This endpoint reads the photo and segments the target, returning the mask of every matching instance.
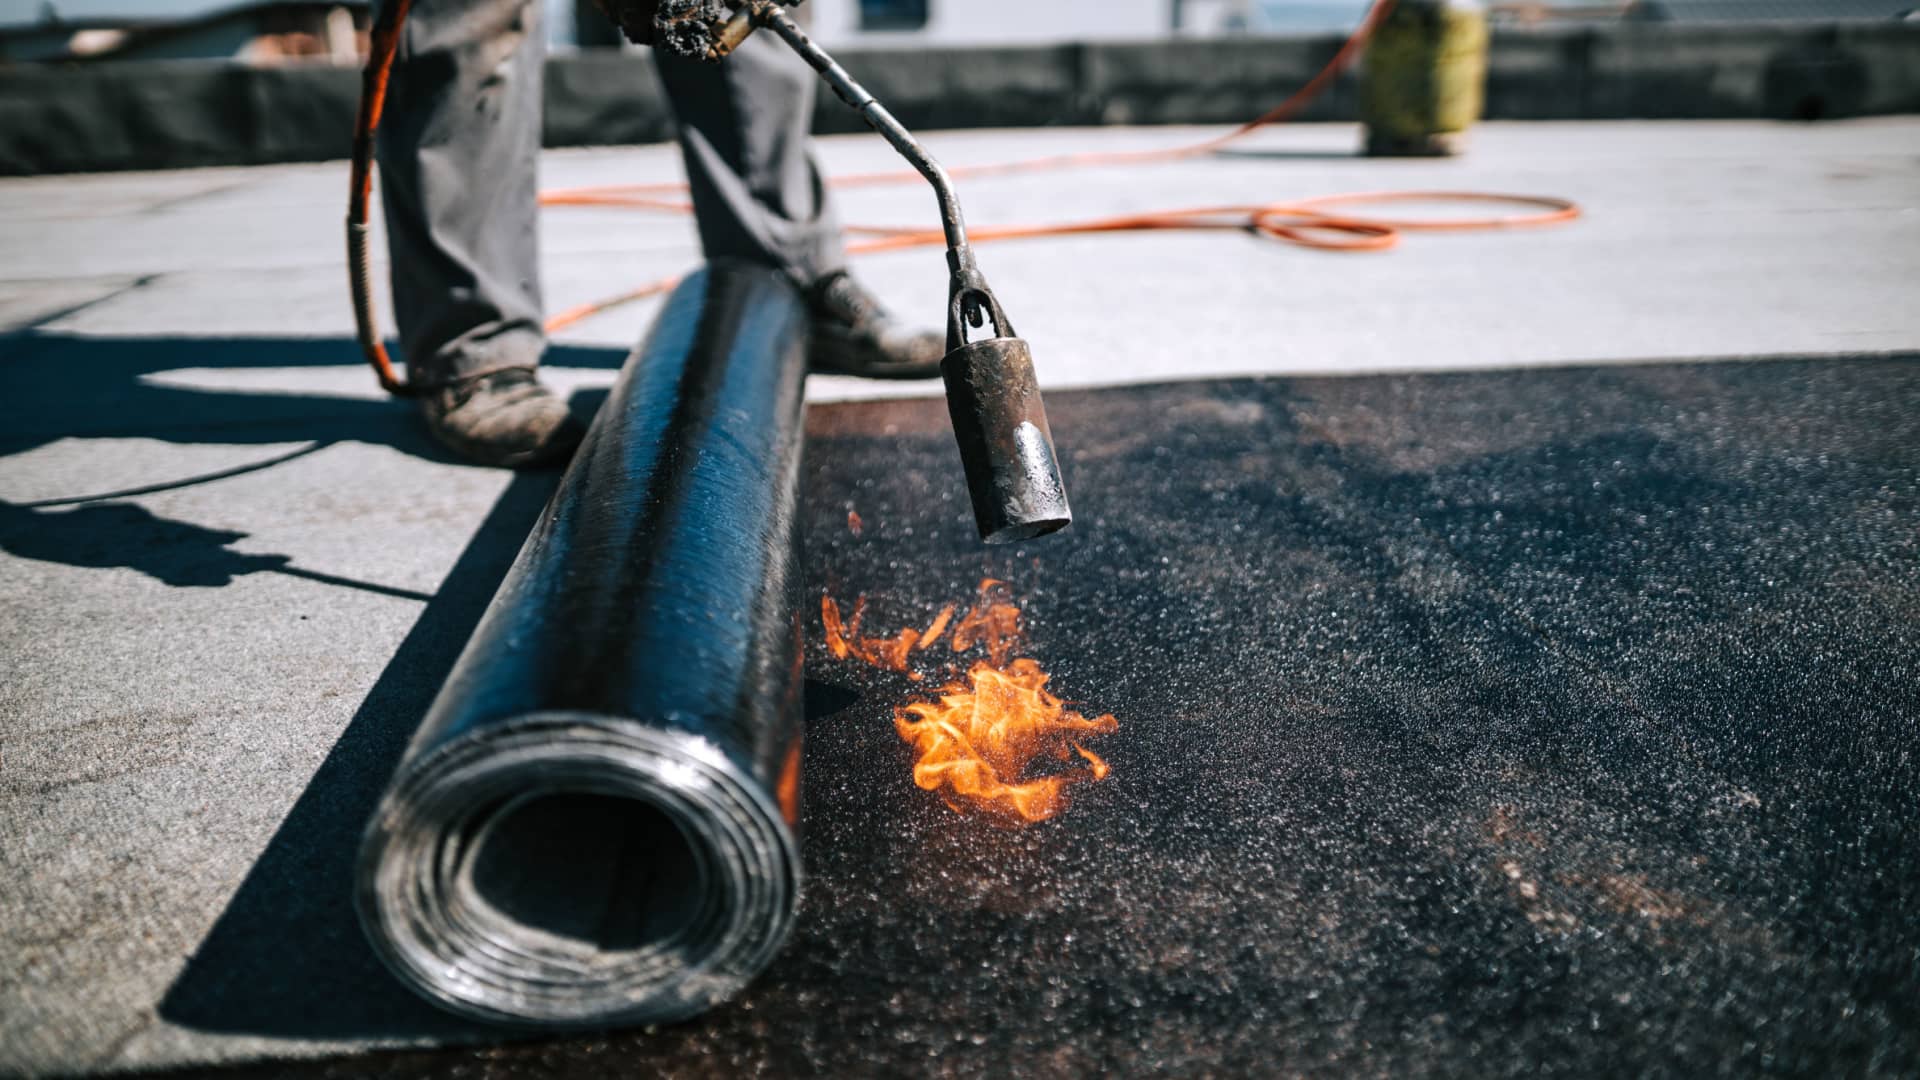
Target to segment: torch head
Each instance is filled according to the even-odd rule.
[[[949,409],[981,540],[989,544],[1014,542],[1055,532],[1071,523],[1070,510],[1028,344],[1014,335],[1011,326],[978,272],[969,266],[954,275],[948,327],[948,352],[941,365]],[[991,317],[997,336],[967,342],[966,325],[978,326]]]

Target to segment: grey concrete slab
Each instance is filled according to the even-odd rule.
[[[9,178],[7,184],[10,197],[0,204],[0,220],[40,221],[50,217],[87,218],[109,215],[135,214],[262,181],[269,171],[240,168],[207,168],[143,174],[131,183],[126,175],[90,174]]]
[[[351,344],[338,230],[345,166],[336,164],[0,182],[0,513],[7,518],[0,590],[0,1072],[88,1071],[302,1054],[439,1037],[399,1022],[289,1035],[196,1026],[159,1010],[288,817],[351,777],[364,788],[397,750],[394,733],[416,717],[543,498],[542,482],[457,465],[425,442],[405,408],[374,393]],[[1265,132],[1231,155],[1146,167],[962,181],[970,218],[982,225],[1386,188],[1491,188],[1576,198],[1589,215],[1569,228],[1523,233],[1413,235],[1391,254],[1327,255],[1228,233],[1107,236],[989,245],[981,257],[1051,386],[1090,385],[1215,375],[1377,371],[1920,349],[1920,310],[1910,301],[1920,264],[1920,119],[1800,126],[1739,123],[1486,125],[1462,161],[1379,163],[1349,157],[1356,131],[1336,125]],[[697,247],[684,218],[557,208],[546,214],[545,276],[556,311],[692,265]],[[949,164],[1185,143],[1200,130],[934,133],[929,142]],[[651,311],[640,303],[561,333],[551,376],[588,407]],[[671,148],[548,153],[542,172],[548,186],[669,180],[680,173]],[[862,259],[862,275],[899,311],[932,319],[945,297],[938,254],[919,250]],[[923,225],[931,200],[914,186],[845,192],[849,221]],[[872,139],[833,139],[821,151],[835,173],[894,167],[892,155]],[[927,390],[819,379],[814,400]]]
[[[98,277],[80,277],[52,281],[26,280],[0,280],[0,320],[12,327],[21,328],[50,323],[83,307],[96,304],[144,283],[144,278],[124,275],[109,275]]]

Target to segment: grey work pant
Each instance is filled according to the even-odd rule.
[[[403,353],[415,375],[434,380],[537,363],[545,344],[538,262],[536,159],[541,140],[541,82],[545,51],[538,0],[416,0],[407,21],[379,134],[378,149],[395,307]],[[775,39],[753,37],[722,64],[712,65],[656,53],[654,59],[677,120],[703,250],[707,258],[744,258],[785,270],[803,284],[844,266],[844,252],[824,184],[806,146],[817,76]]]

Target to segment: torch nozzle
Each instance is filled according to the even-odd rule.
[[[979,534],[986,544],[1009,543],[1051,533],[1070,525],[1072,518],[1028,344],[1015,335],[1007,317],[969,257],[963,252],[955,261],[948,317],[948,351],[941,365],[953,429],[958,444]],[[966,329],[990,320],[996,335],[969,343]]]

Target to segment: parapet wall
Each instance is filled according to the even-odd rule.
[[[1496,32],[1492,42],[1486,115],[1491,119],[1768,118],[1804,120],[1920,111],[1920,24],[1890,22],[1737,26],[1626,24],[1590,28]],[[357,72],[328,66],[249,67],[225,62],[145,62],[0,67],[0,175],[328,160],[347,156],[358,89]],[[1031,48],[848,51],[841,61],[909,126],[925,128],[1119,124],[1232,123],[1256,116],[1305,82],[1336,52],[1339,37],[1071,45]],[[672,136],[671,119],[645,56],[597,50],[551,59],[547,70],[546,144],[554,147],[655,142]],[[1305,110],[1304,120],[1352,120],[1356,109],[1355,77],[1349,72]],[[822,93],[815,128],[823,133],[860,130],[860,121],[829,94]]]

